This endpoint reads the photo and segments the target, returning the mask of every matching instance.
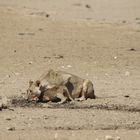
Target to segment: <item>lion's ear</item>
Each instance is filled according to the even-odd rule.
[[[29,81],[29,87],[35,82],[31,80],[30,80]]]
[[[38,88],[40,85],[40,80],[37,80],[35,83],[35,84]]]

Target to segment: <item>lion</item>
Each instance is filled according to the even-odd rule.
[[[50,101],[55,102],[59,102],[61,104],[66,103],[68,101],[74,101],[74,100],[69,93],[69,92],[66,86],[60,85],[61,86],[56,85],[52,85],[50,86],[48,87],[50,88],[45,89],[44,92],[41,93],[39,97],[38,96],[39,101],[44,102],[48,102]]]
[[[63,91],[65,91],[66,93],[66,87],[63,86],[66,84],[67,83],[71,76],[68,74],[63,74],[63,75],[54,71],[55,70],[50,69],[47,73],[47,74],[44,75],[44,74],[39,78],[40,79],[35,81],[35,82],[31,80],[29,82],[29,88],[27,89],[27,93],[25,97],[28,101],[34,101],[32,100],[38,101],[36,100],[41,100],[42,95],[44,95],[44,92],[47,97],[47,93],[49,97],[51,95],[48,93],[53,92],[51,93],[55,95],[54,96],[58,95],[59,94],[54,94],[54,89],[58,89],[59,85],[60,86],[59,90],[60,92],[60,88],[62,92],[62,87],[63,87]],[[72,100],[72,98],[69,94],[68,90],[67,89],[67,97]],[[52,91],[49,89],[52,88]],[[63,96],[62,96],[62,97],[66,98]],[[65,93],[60,93],[63,94]],[[51,97],[50,99],[52,99]]]
[[[29,101],[34,101],[32,100],[37,101],[39,99],[39,95],[40,96],[42,91],[40,89],[40,81],[38,80],[35,82],[31,80],[29,82],[29,88],[27,90],[27,94],[24,95],[24,99],[25,98]]]
[[[27,99],[30,100],[44,100],[44,96],[45,97],[49,96],[48,98],[51,102],[52,98],[50,96],[55,97],[59,96],[62,102],[66,102],[64,101],[69,100],[73,101],[76,100],[82,101],[87,99],[88,98],[94,99],[96,98],[94,92],[93,84],[90,80],[84,79],[81,78],[75,75],[62,71],[55,71],[51,69],[52,70],[50,70],[38,80],[34,82],[33,81],[29,81],[29,87],[27,91]]]

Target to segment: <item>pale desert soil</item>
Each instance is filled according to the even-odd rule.
[[[87,139],[92,140],[96,139],[100,140],[104,140],[106,135],[110,135],[115,138],[119,136],[124,140],[139,140],[140,134],[140,46],[140,0],[115,0],[117,1],[109,0],[75,0],[51,0],[0,0],[0,96],[8,96],[19,95],[27,89],[29,79],[36,79],[44,72],[50,68],[68,71],[81,77],[89,79],[93,81],[95,89],[95,94],[99,97],[95,100],[88,100],[82,103],[68,104],[61,106],[55,106],[52,108],[26,107],[14,107],[14,111],[10,110],[4,110],[0,111],[0,140],[24,140],[39,139],[82,140]],[[7,131],[11,127],[15,127],[15,131]]]

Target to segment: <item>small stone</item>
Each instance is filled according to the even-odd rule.
[[[28,35],[35,35],[35,33],[25,33]]]
[[[51,59],[51,57],[47,56],[42,57],[45,59]]]
[[[20,33],[17,35],[25,35],[25,33]]]
[[[128,95],[123,96],[126,98],[127,98],[131,97]]]
[[[138,18],[137,16],[136,20],[140,20],[139,16]]]
[[[67,65],[68,69],[69,68],[73,67],[71,65]]]
[[[137,24],[140,24],[140,22],[137,22]]]
[[[6,78],[10,78],[11,76],[10,75],[6,75]]]
[[[130,48],[129,51],[137,51],[133,48]]]
[[[65,66],[61,66],[61,68],[65,68]]]
[[[91,8],[91,6],[87,4],[84,6],[87,8]]]
[[[45,17],[47,17],[47,18],[51,16],[48,14],[46,14]]]
[[[16,50],[13,51],[16,53]]]
[[[32,118],[29,118],[29,121],[32,121]]]
[[[16,72],[13,73],[17,76],[21,74],[17,72]]]
[[[5,84],[5,82],[4,81],[0,81],[0,84]]]
[[[3,97],[2,100],[2,108],[7,109],[8,107],[8,101],[7,97]]]
[[[43,31],[43,29],[41,28],[38,29],[39,31]]]
[[[54,57],[57,59],[63,59],[65,57],[62,55],[58,55]]]
[[[87,76],[90,74],[86,73],[86,77]]]
[[[120,140],[122,139],[118,136],[117,138],[116,136],[116,140]]]
[[[115,56],[114,59],[117,59],[117,56]]]
[[[6,120],[10,121],[12,119],[9,117],[4,120]]]
[[[20,115],[21,117],[25,117],[25,115],[21,113]]]
[[[29,62],[30,66],[33,62],[31,61]]]
[[[12,131],[16,130],[15,129],[15,127],[10,127],[8,128],[7,129],[7,130]]]
[[[107,135],[105,138],[105,140],[114,140],[112,136]]]
[[[57,139],[58,137],[58,133],[55,133],[55,134],[54,138]]]
[[[42,104],[41,107],[44,108],[52,108],[52,106],[48,104]]]
[[[124,21],[123,19],[122,23],[126,23],[125,19]]]
[[[0,100],[0,112],[2,109],[2,102]]]
[[[107,73],[105,73],[105,76],[109,76],[109,74]]]
[[[81,4],[79,3],[75,3],[72,5],[77,6],[81,6]]]
[[[49,119],[49,117],[45,115],[44,118],[45,120]]]
[[[125,76],[129,76],[130,74],[129,70],[128,72],[127,70],[125,73]]]
[[[72,131],[72,137],[76,136],[75,135],[74,131]]]

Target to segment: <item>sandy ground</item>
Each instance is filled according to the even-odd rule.
[[[104,140],[106,135],[110,135],[115,139],[119,136],[123,140],[139,140],[140,134],[140,46],[140,0],[101,0],[51,0],[0,0],[0,88],[0,96],[8,96],[19,95],[27,89],[29,79],[36,80],[39,76],[50,68],[66,71],[94,81],[95,94],[99,97],[95,100],[90,100],[74,105],[50,108],[20,107],[12,108],[15,110],[4,110],[0,111],[0,139],[3,140],[27,140],[50,139],[67,140],[71,139],[76,140]],[[12,127],[16,129],[12,131],[7,130]]]

